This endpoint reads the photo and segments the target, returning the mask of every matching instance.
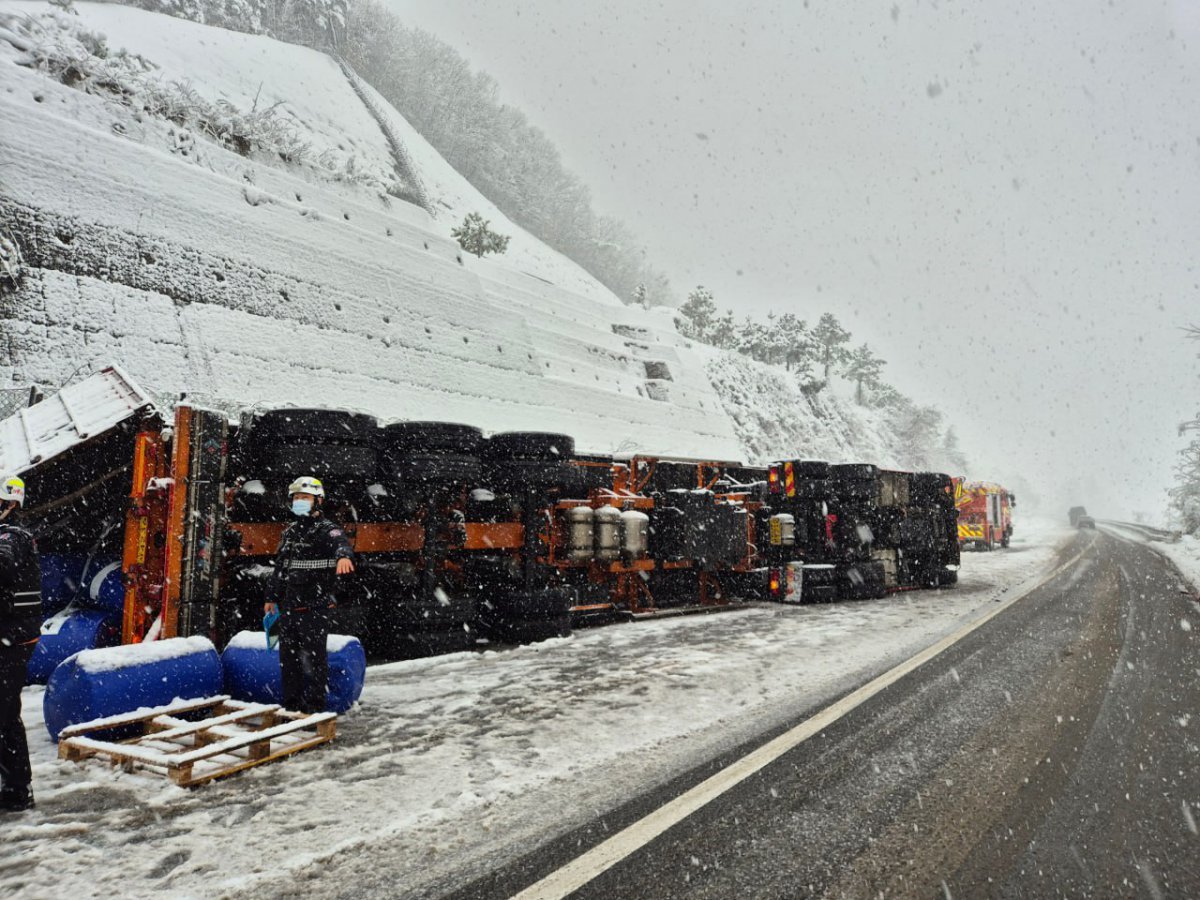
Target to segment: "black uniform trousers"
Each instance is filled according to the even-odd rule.
[[[328,674],[327,643],[330,624],[330,611],[325,609],[283,610],[279,622],[280,651],[282,675],[283,704],[286,709],[308,713],[325,712]]]
[[[21,716],[21,694],[26,681],[27,666],[37,641],[23,644],[11,644],[0,641],[0,780],[5,794],[25,794],[31,783],[31,772],[26,733]]]

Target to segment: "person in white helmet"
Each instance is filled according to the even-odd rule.
[[[323,483],[313,476],[297,478],[289,487],[291,509],[296,519],[284,532],[275,558],[274,571],[269,581],[264,613],[278,612],[284,708],[309,713],[325,711],[328,670],[326,645],[329,631],[330,611],[334,607],[337,580],[354,572],[353,551],[343,529],[321,514],[325,493]]]
[[[34,536],[18,520],[25,502],[25,484],[19,477],[9,477],[0,481],[0,811],[22,811],[34,807],[26,732],[21,717],[21,692],[25,682],[28,663],[40,635],[41,615],[40,569]]]

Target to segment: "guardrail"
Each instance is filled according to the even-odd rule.
[[[1162,529],[1137,523],[1131,523],[1115,520],[1097,519],[1097,523],[1133,531],[1150,540],[1171,543],[1175,543],[1180,540],[1181,532],[1173,530]]]

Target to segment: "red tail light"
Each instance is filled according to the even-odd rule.
[[[778,465],[769,467],[768,484],[770,493],[776,494],[781,493],[780,474]]]
[[[784,579],[782,570],[778,569],[771,569],[769,573],[769,588],[770,596],[775,597],[779,597],[784,595],[786,591],[786,585]]]

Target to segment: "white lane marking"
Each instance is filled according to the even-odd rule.
[[[625,858],[698,810],[813,736],[819,733],[883,690],[958,642],[1034,591],[1039,589],[1079,561],[1095,543],[1094,539],[1076,555],[1049,573],[1039,582],[1001,603],[998,607],[916,654],[825,709],[743,757],[709,778],[513,896],[512,900],[561,900],[588,883]]]

